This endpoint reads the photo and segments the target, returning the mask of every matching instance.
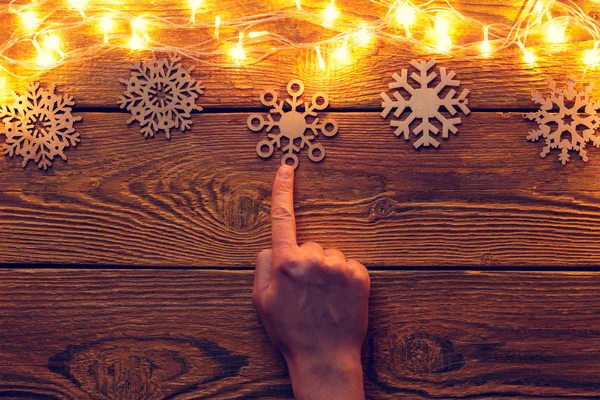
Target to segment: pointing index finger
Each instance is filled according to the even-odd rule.
[[[293,190],[294,192],[294,169],[287,165],[283,165],[279,169],[273,185],[271,209],[272,231],[272,244],[275,255],[281,250],[297,247],[296,236],[296,227],[294,211]]]

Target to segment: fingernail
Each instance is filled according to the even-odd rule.
[[[284,179],[288,179],[292,177],[293,172],[293,168],[292,168],[289,166],[281,166],[278,173],[280,178]]]

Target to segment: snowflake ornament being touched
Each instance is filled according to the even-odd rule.
[[[68,147],[75,147],[80,140],[80,136],[74,127],[74,122],[82,121],[81,117],[72,116],[73,97],[66,95],[62,96],[55,94],[56,85],[51,85],[47,90],[41,89],[39,83],[33,83],[26,86],[26,91],[23,95],[14,94],[15,99],[12,105],[5,105],[0,108],[0,119],[4,125],[0,133],[7,137],[3,146],[4,153],[11,157],[16,155],[23,158],[22,164],[23,169],[31,159],[45,170],[50,167],[55,156],[59,156],[64,160],[68,160],[65,151]]]
[[[190,75],[194,68],[185,68],[178,62],[182,59],[175,55],[171,55],[166,59],[157,59],[155,55],[150,62],[137,61],[131,67],[132,71],[130,79],[120,81],[127,86],[126,92],[118,98],[118,103],[122,109],[127,109],[132,115],[128,122],[130,124],[136,121],[140,124],[142,134],[146,137],[152,137],[161,131],[165,133],[167,139],[170,139],[172,129],[183,131],[191,128],[192,124],[191,115],[193,110],[202,111],[202,107],[196,105],[196,101],[203,93],[204,87]]]
[[[299,153],[304,147],[308,147],[308,158],[314,162],[321,162],[326,156],[324,145],[312,143],[319,134],[329,137],[335,136],[338,131],[338,123],[331,119],[319,120],[317,111],[324,111],[329,105],[329,99],[325,93],[315,93],[309,103],[299,99],[304,94],[304,84],[299,80],[291,80],[287,86],[287,91],[290,97],[285,100],[279,100],[276,91],[268,90],[261,95],[261,102],[264,106],[271,107],[270,113],[265,116],[258,114],[251,114],[247,121],[248,128],[254,132],[260,132],[264,127],[268,138],[259,142],[257,146],[257,152],[260,157],[265,158],[272,156],[276,147],[281,149],[285,153],[281,161],[282,165],[288,164],[297,169],[299,161],[295,153]]]
[[[410,80],[414,81],[416,88],[409,81],[408,69],[402,70],[399,76],[396,72],[393,76],[395,82],[389,83],[389,89],[393,89],[392,98],[386,93],[381,93],[383,110],[381,115],[385,120],[393,110],[394,120],[390,121],[390,126],[397,128],[395,132],[396,136],[403,135],[405,140],[409,140],[412,126],[412,132],[418,139],[414,144],[415,149],[432,146],[436,148],[441,144],[436,138],[441,128],[442,132],[441,137],[447,139],[450,133],[456,134],[458,130],[456,126],[462,122],[461,117],[454,117],[457,113],[457,107],[467,116],[470,112],[468,105],[468,98],[469,90],[465,89],[457,97],[457,92],[451,87],[459,87],[460,81],[452,79],[456,76],[454,71],[447,72],[445,68],[439,68],[439,74],[430,71],[436,64],[436,60],[424,61],[411,60],[410,64],[417,70],[410,75]],[[400,119],[403,113],[410,108],[410,112],[405,119]],[[453,118],[447,118],[443,113],[444,108]]]
[[[593,83],[584,86],[583,90],[575,90],[576,82],[573,78],[567,78],[567,90],[560,90],[552,79],[548,80],[551,93],[550,97],[544,97],[539,93],[533,93],[532,98],[535,103],[540,105],[539,111],[524,114],[524,118],[535,121],[538,125],[538,129],[530,131],[527,137],[529,141],[535,142],[543,138],[546,144],[540,155],[543,159],[554,149],[560,149],[559,160],[564,166],[570,159],[569,151],[576,151],[584,162],[588,161],[586,146],[590,141],[595,147],[600,147],[600,137],[595,134],[600,126],[600,119],[596,111],[600,106],[600,102],[591,100],[591,94],[593,87]]]

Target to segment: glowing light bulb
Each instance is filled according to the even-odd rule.
[[[296,3],[297,10],[301,11],[302,10],[302,6],[301,5],[300,0],[297,0],[295,1]]]
[[[196,22],[196,18],[195,20],[197,10],[202,6],[202,0],[190,0],[190,4],[192,12],[191,15],[190,19],[190,23],[194,23]]]
[[[60,58],[64,58],[65,54],[62,50],[60,46],[61,46],[61,42],[59,37],[55,34],[51,34],[47,36],[46,37],[44,41],[44,46],[47,52],[48,51],[55,51],[62,57]]]
[[[449,35],[449,23],[448,19],[444,16],[438,14],[435,19],[435,30],[437,38],[437,43],[436,47],[439,52],[444,54],[449,52],[453,45],[451,39]]]
[[[368,45],[371,41],[373,36],[373,34],[366,23],[363,23],[361,29],[357,31],[354,35],[354,42],[358,45],[364,46]]]
[[[335,51],[335,58],[338,63],[342,64],[346,64],[349,60],[350,58],[348,46],[348,42],[349,41],[345,40],[342,45],[338,47]]]
[[[246,53],[243,47],[243,37],[244,35],[242,31],[241,33],[240,31],[238,44],[231,49],[230,54],[234,61],[239,64],[243,62],[246,58]]]
[[[406,34],[408,38],[412,37],[410,30],[410,27],[414,22],[416,14],[415,8],[409,4],[405,3],[399,5],[396,10],[395,17],[397,22],[405,28]]]
[[[253,32],[255,31],[248,33],[248,37],[253,39],[259,37],[268,35],[270,33],[267,31],[263,31]]]
[[[73,8],[74,8],[80,12],[81,15],[85,20],[86,16],[84,10],[84,9],[88,2],[88,0],[69,0],[69,2]]]
[[[525,47],[521,41],[518,41],[517,44],[523,53],[523,60],[529,64],[534,64],[536,61],[536,57],[534,53],[525,48]]]
[[[108,45],[109,39],[109,33],[113,31],[114,27],[114,22],[110,16],[105,16],[100,19],[99,23],[104,35],[104,43]]]
[[[219,39],[219,33],[221,22],[221,18],[218,14],[215,19],[215,37],[218,41]]]
[[[331,0],[330,4],[326,7],[323,13],[324,21],[324,25],[328,27],[330,27],[338,16],[339,13],[335,6],[335,0]]]
[[[43,51],[39,51],[38,54],[36,61],[37,61],[38,65],[42,67],[47,68],[51,67],[54,63],[55,61],[51,53],[49,52]]]
[[[566,28],[565,24],[560,23],[555,21],[550,21],[547,25],[547,29],[546,33],[547,41],[550,43],[565,43],[565,30]]]
[[[485,57],[489,57],[489,56],[491,52],[491,45],[489,41],[489,28],[488,26],[484,26],[484,39],[482,43],[481,44],[481,49],[482,53]]]
[[[317,57],[319,68],[323,71],[325,71],[326,67],[326,65],[321,52],[320,46],[315,46],[315,49]]]
[[[139,50],[143,49],[150,40],[150,38],[146,30],[146,23],[142,17],[137,17],[131,21],[132,32],[132,36],[129,42],[129,45],[132,50]]]
[[[584,51],[584,63],[588,66],[597,66],[600,62],[600,55],[598,49],[600,45],[600,41],[596,41],[594,44],[594,48],[589,50]]]
[[[35,30],[40,25],[40,21],[35,12],[33,11],[26,11],[19,14],[22,20],[24,26],[29,30]]]

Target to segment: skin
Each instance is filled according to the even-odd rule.
[[[361,348],[366,335],[368,322],[368,301],[370,290],[370,281],[367,269],[356,260],[348,260],[340,251],[333,249],[324,250],[319,244],[310,242],[297,246],[293,194],[294,186],[294,170],[287,166],[281,166],[273,184],[271,215],[272,223],[272,249],[262,251],[258,256],[253,291],[253,302],[261,318],[267,333],[276,347],[281,351],[287,364],[295,396],[298,400],[338,400],[364,400],[363,373],[361,362]]]

